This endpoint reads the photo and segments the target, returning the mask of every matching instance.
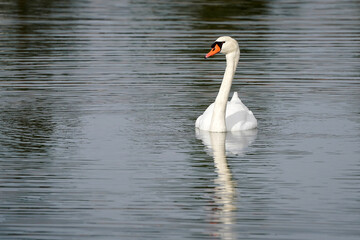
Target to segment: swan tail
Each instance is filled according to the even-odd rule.
[[[241,101],[239,97],[238,98],[238,93],[236,92],[235,91],[232,97],[230,102],[235,103],[241,103]]]

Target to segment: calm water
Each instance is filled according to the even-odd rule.
[[[360,239],[360,2],[356,0],[280,1],[188,1],[140,1],[60,0],[18,1],[2,0],[0,7],[0,239],[277,239]],[[238,91],[244,103],[253,111],[259,122],[258,130],[233,134],[212,134],[194,131],[194,121],[215,98],[225,66],[224,55],[204,61],[203,57],[214,40],[220,35],[231,35],[240,42],[241,58],[232,90]]]

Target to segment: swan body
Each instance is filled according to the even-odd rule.
[[[204,57],[206,58],[210,57],[220,52],[226,55],[226,68],[222,82],[217,96],[214,103],[209,106],[202,115],[197,118],[195,125],[196,128],[207,131],[216,132],[239,131],[253,129],[257,127],[257,120],[253,114],[242,102],[239,98],[237,92],[234,93],[232,99],[228,101],[230,91],[233,79],[240,56],[240,50],[237,41],[230,37],[227,36],[218,38],[212,46],[212,50]]]
[[[255,117],[251,111],[244,105],[238,96],[237,92],[234,92],[233,96],[231,100],[227,102],[226,109],[225,123],[226,127],[226,131],[239,131],[253,129],[257,127],[257,121]],[[198,129],[207,131],[211,131],[211,122],[214,109],[214,103],[212,103],[205,111],[202,115],[197,118],[195,125]]]

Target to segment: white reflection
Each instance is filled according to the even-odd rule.
[[[223,239],[237,239],[232,228],[235,224],[235,215],[236,205],[235,201],[236,197],[236,193],[235,182],[233,181],[232,174],[228,166],[226,155],[229,154],[233,154],[240,155],[244,153],[245,148],[249,146],[255,139],[257,134],[257,130],[252,130],[240,132],[217,133],[213,132],[203,131],[197,129],[196,134],[197,138],[202,140],[207,149],[209,155],[213,156],[217,174],[218,175],[215,181],[216,186],[215,191],[214,201],[218,207],[214,211],[214,217],[221,225],[221,227],[216,234],[220,236]]]

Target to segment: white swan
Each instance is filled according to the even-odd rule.
[[[222,82],[217,96],[214,103],[209,106],[202,115],[198,117],[195,124],[196,128],[203,130],[214,132],[239,131],[253,129],[257,127],[257,121],[253,114],[241,101],[238,96],[237,92],[234,93],[230,102],[228,99],[233,79],[240,56],[240,51],[239,46],[236,40],[228,36],[224,36],[219,38],[212,44],[212,50],[204,58],[208,58],[220,52],[226,55],[226,68]]]

